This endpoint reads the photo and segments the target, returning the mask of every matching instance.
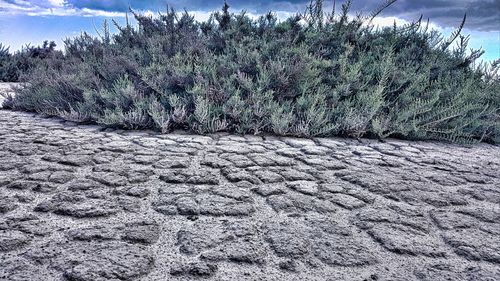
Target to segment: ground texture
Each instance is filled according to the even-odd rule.
[[[4,95],[8,95],[15,94],[12,92],[12,88],[19,84],[17,83],[8,83],[0,82],[0,110],[3,106],[3,103],[5,99]]]
[[[151,132],[129,132],[105,130],[95,126],[81,126],[55,119],[46,119],[30,114],[0,111],[0,280],[191,280],[201,278],[212,280],[500,280],[500,147],[482,144],[469,148],[446,144],[394,141],[385,142],[332,139],[301,139],[266,137],[217,135],[208,137],[177,134],[157,135]]]

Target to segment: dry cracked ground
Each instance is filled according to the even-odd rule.
[[[181,134],[157,135],[151,132],[127,132],[80,125],[30,114],[0,110],[0,279],[7,280],[324,280],[500,280],[500,147],[480,143],[470,148],[456,145],[418,142],[327,139],[302,139],[228,135],[196,136]]]

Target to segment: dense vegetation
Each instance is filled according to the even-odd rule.
[[[482,52],[478,50],[467,51],[468,37],[460,35],[463,24],[448,38],[444,38],[420,19],[410,25],[379,29],[371,24],[373,18],[396,1],[387,1],[369,16],[348,17],[351,1],[346,1],[338,12],[324,13],[322,0],[315,0],[304,13],[279,22],[272,12],[254,21],[245,14],[230,14],[227,3],[206,22],[197,22],[187,13],[180,15],[172,10],[154,17],[131,12],[137,21],[137,26],[115,24],[119,32],[111,35],[107,21],[98,36],[94,37],[86,33],[65,41],[65,53],[57,53],[46,45],[24,53],[23,57],[34,57],[36,61],[22,71],[21,80],[27,82],[5,105],[16,110],[35,111],[75,121],[97,123],[107,126],[131,129],[152,128],[165,132],[178,128],[189,129],[199,133],[222,131],[302,136],[396,137],[410,139],[433,139],[460,142],[487,141],[500,143],[500,99],[499,60],[490,64],[476,63]]]
[[[45,41],[42,46],[33,46],[27,45],[20,51],[14,54],[9,53],[9,48],[0,43],[0,82],[19,82],[24,73],[28,73],[44,60],[56,58],[62,59],[63,55],[61,51],[55,50],[56,46],[55,42]]]

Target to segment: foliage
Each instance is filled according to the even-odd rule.
[[[36,46],[36,47],[28,45],[24,46],[21,50],[13,54],[9,53],[9,48],[4,46],[0,42],[0,81],[7,82],[20,82],[22,74],[26,74],[36,67],[40,64],[50,61],[63,59],[63,52],[55,50],[56,44],[52,41],[46,41],[40,46]]]
[[[11,103],[14,109],[36,111],[76,121],[97,123],[108,126],[132,129],[153,128],[165,133],[176,128],[189,129],[202,134],[220,131],[257,134],[266,133],[300,136],[398,137],[408,139],[431,139],[457,142],[500,141],[500,87],[499,74],[500,60],[489,64],[476,62],[483,52],[479,50],[466,51],[469,37],[460,35],[466,18],[450,38],[444,38],[420,19],[408,25],[389,28],[374,28],[372,20],[395,1],[385,1],[368,16],[349,17],[351,1],[344,2],[339,11],[323,12],[323,0],[314,0],[303,13],[279,22],[272,12],[253,20],[243,13],[233,15],[225,2],[222,11],[214,13],[206,22],[197,22],[187,13],[178,14],[173,9],[153,17],[131,11],[137,23],[135,27],[127,21],[125,27],[113,22],[119,32],[111,35],[108,22],[104,22],[102,30],[96,38],[86,33],[65,41],[66,51],[60,54],[48,43],[38,48],[30,48],[12,56],[4,47],[0,47],[0,74],[5,75],[4,61],[15,61],[16,69],[22,69],[20,79],[27,82]]]

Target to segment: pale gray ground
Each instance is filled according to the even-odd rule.
[[[500,147],[480,143],[470,148],[441,143],[408,142],[391,140],[386,143],[366,140],[320,139],[313,140],[269,137],[158,135],[151,132],[129,132],[105,130],[96,126],[79,126],[56,119],[45,119],[31,114],[0,111],[0,279],[5,280],[206,280],[500,280]]]
[[[3,106],[2,105],[5,98],[4,95],[7,94],[13,94],[12,92],[12,88],[19,84],[17,83],[6,83],[0,82],[0,110]]]

